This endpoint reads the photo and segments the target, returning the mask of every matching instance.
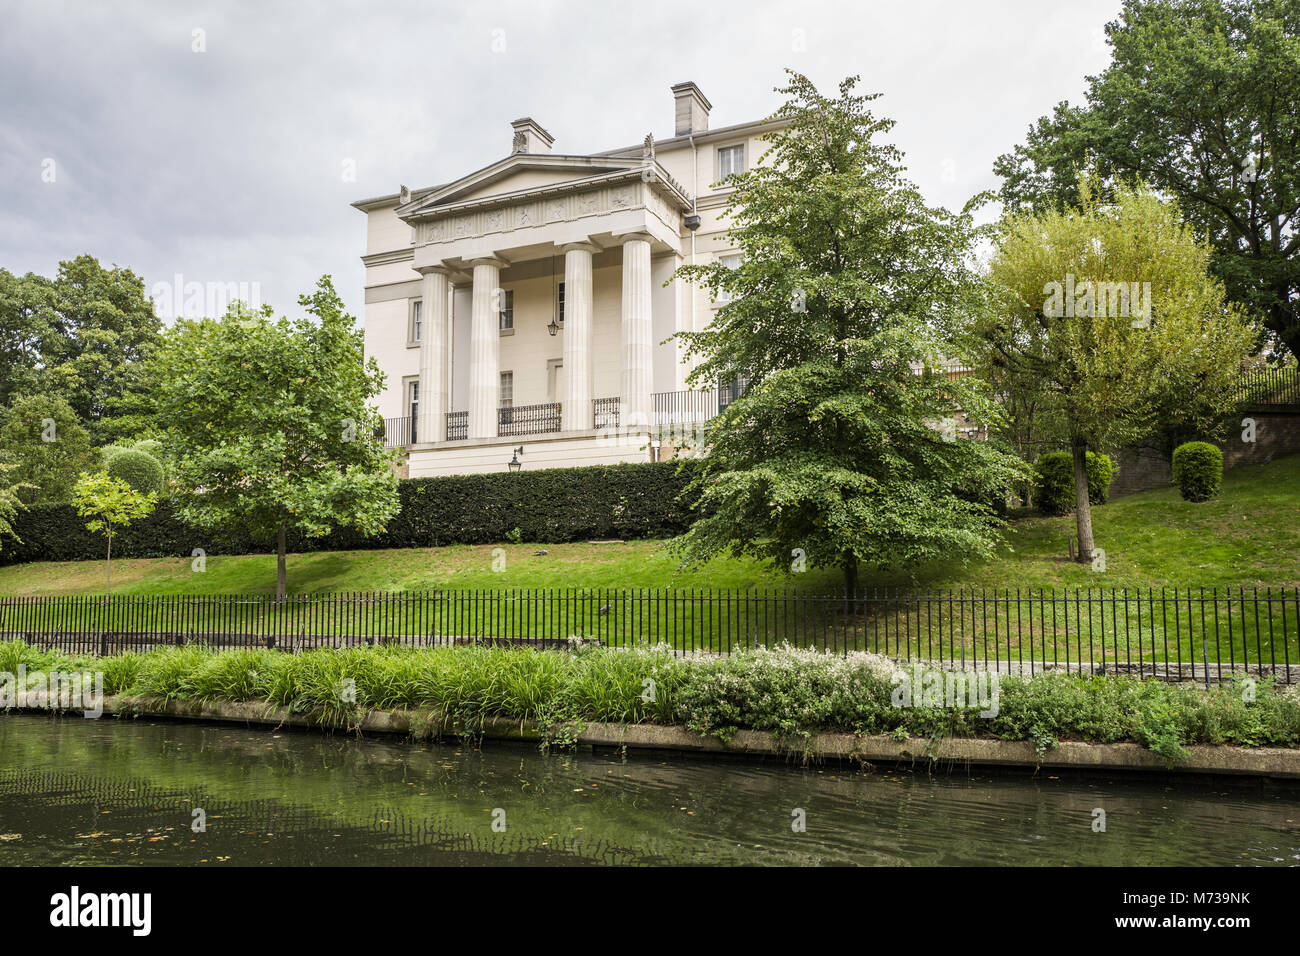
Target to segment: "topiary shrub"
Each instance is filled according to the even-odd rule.
[[[164,452],[163,444],[155,439],[144,439],[131,446],[133,450],[143,452],[155,458],[163,468],[164,482],[169,476],[168,462]]]
[[[1043,513],[1054,515],[1067,514],[1074,509],[1075,499],[1073,460],[1071,452],[1059,451],[1042,455],[1035,464],[1036,480],[1036,505]],[[1107,502],[1110,485],[1117,469],[1113,460],[1108,455],[1086,452],[1086,465],[1090,503],[1101,504]]]
[[[1175,449],[1172,459],[1173,480],[1185,500],[1196,502],[1205,501],[1217,495],[1220,489],[1223,471],[1223,458],[1221,450],[1212,444],[1198,441],[1193,441],[1181,445]]]
[[[161,492],[164,480],[164,473],[161,463],[151,455],[143,451],[126,450],[119,452],[107,460],[106,471],[110,476],[124,480],[137,492],[142,494]]]

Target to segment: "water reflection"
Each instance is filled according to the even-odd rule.
[[[528,746],[490,743],[484,748],[157,722],[0,716],[0,866],[42,863],[114,864],[635,865],[710,863],[728,865],[1013,865],[1174,865],[1295,864],[1300,861],[1300,794],[1294,789],[1181,781],[979,775],[825,765],[817,767],[591,753],[543,754]],[[1092,832],[1094,808],[1106,810],[1107,832]],[[206,832],[190,829],[196,807],[206,814]],[[790,828],[795,810],[806,813],[807,832]]]

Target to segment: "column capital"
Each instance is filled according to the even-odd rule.
[[[594,255],[602,251],[599,246],[589,241],[585,240],[565,243],[557,243],[558,250],[562,253],[566,253],[570,251],[583,251],[588,252]]]
[[[415,271],[419,272],[422,275],[444,275],[450,277],[454,271],[449,267],[442,263],[415,267]]]
[[[495,254],[478,257],[469,260],[467,264],[472,268],[480,265],[493,266],[500,269],[508,267],[510,264],[507,260]]]
[[[614,235],[620,242],[625,244],[632,241],[642,241],[650,243],[654,241],[652,236],[647,231],[640,230],[619,234]]]

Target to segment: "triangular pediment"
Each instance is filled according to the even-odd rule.
[[[504,199],[525,196],[534,191],[551,189],[561,185],[580,185],[583,180],[595,180],[607,175],[641,168],[641,161],[600,157],[515,154],[442,187],[396,211],[400,218],[409,219],[436,213],[440,208],[496,197]]]

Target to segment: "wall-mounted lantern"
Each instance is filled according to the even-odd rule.
[[[508,468],[511,473],[515,473],[521,470],[522,464],[518,457],[523,453],[523,447],[521,445],[513,451],[512,458],[508,463]]]

